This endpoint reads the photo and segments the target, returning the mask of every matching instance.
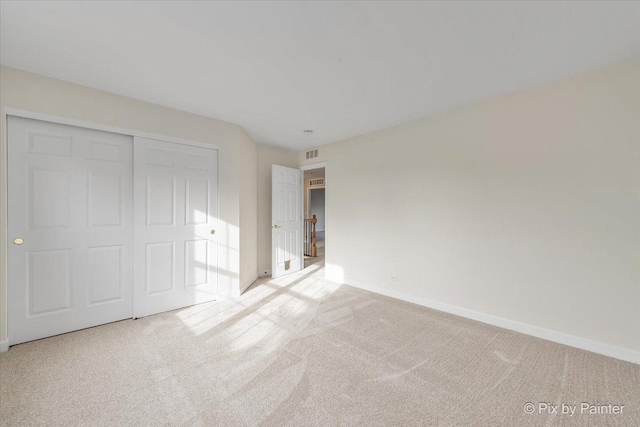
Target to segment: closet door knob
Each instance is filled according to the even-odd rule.
[[[22,238],[18,237],[14,239],[13,242],[16,245],[21,245],[25,242],[24,241]]]

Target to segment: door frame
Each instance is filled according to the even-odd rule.
[[[0,262],[0,353],[7,351],[10,344],[10,338],[8,334],[8,275],[7,271],[8,265],[8,247],[9,243],[7,214],[8,210],[8,117],[13,116],[96,130],[131,136],[135,138],[140,137],[205,148],[220,150],[217,144],[208,143],[146,132],[128,128],[123,128],[54,115],[29,111],[5,106],[2,111],[1,119],[5,126],[3,135],[0,140]],[[4,335],[5,339],[1,340]]]
[[[304,171],[317,169],[321,168],[325,168],[325,183],[324,187],[325,191],[325,228],[324,232],[325,244],[325,266],[326,264],[329,233],[326,231],[331,227],[329,227],[328,202],[328,193],[329,171],[328,162],[321,162],[302,166],[299,168],[302,172],[303,185],[302,198],[302,211],[306,214],[305,210],[304,210],[306,194],[307,192],[303,190],[305,185],[304,180]],[[301,238],[302,240],[301,245],[304,245],[304,233],[302,233]],[[325,269],[325,277],[326,275],[326,267]]]

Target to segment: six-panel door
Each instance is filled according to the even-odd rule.
[[[9,235],[8,304],[9,336],[11,344],[18,343],[132,317],[132,137],[128,136],[9,116],[8,121],[8,186],[9,194],[8,227]]]
[[[216,299],[217,295],[218,256],[217,231],[218,226],[217,187],[217,150],[136,137],[134,145],[134,194],[135,206],[134,231],[135,235],[134,316],[140,317]]]
[[[303,268],[302,235],[303,222],[301,204],[302,206],[302,176],[300,170],[272,164],[272,274],[274,278],[301,270]]]

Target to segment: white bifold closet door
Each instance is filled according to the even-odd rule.
[[[134,255],[134,316],[139,317],[213,300],[217,297],[218,256],[217,233],[218,221],[217,190],[217,150],[136,137],[134,144],[134,238],[135,242]]]
[[[132,223],[132,137],[128,136],[16,117],[8,117],[8,227],[9,237],[8,260],[8,322],[10,343],[15,344],[132,317],[133,236]]]

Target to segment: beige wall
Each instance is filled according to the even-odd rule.
[[[239,171],[240,175],[240,246],[240,291],[244,290],[256,280],[258,276],[258,165],[258,146],[247,133],[243,131],[244,136],[240,141],[240,160],[241,166]]]
[[[255,172],[257,157],[257,146],[240,126],[214,119],[183,112],[93,89],[9,68],[1,67],[0,72],[0,107],[17,109],[161,135],[215,144],[219,147],[219,212],[220,220],[219,241],[221,245],[219,289],[222,294],[232,295],[239,293],[240,279],[249,278],[255,265],[256,241],[251,227],[255,228],[257,183]],[[2,204],[0,212],[0,342],[7,338],[6,275],[6,252],[7,246],[6,205],[6,118],[3,113],[0,122],[0,143],[2,180],[0,199]],[[240,270],[241,262],[244,268]]]
[[[258,256],[259,275],[267,275],[271,274],[271,238],[272,234],[271,223],[271,203],[272,199],[271,192],[271,168],[273,164],[294,168],[298,166],[298,157],[296,152],[284,149],[261,145],[258,147],[258,243],[259,247]]]
[[[531,332],[541,328],[572,336],[566,342],[596,342],[639,354],[640,342],[640,59],[439,114],[381,131],[322,146],[318,158],[308,161],[298,152],[299,165],[327,161],[327,199],[328,203],[327,268],[332,278],[434,306],[442,307],[484,319],[500,318]]]

